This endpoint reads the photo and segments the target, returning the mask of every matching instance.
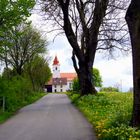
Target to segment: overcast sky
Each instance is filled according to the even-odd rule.
[[[120,88],[120,90],[127,91],[131,88],[129,87],[133,87],[132,74],[132,62],[131,53],[130,55],[116,58],[115,60],[113,59],[108,60],[107,58],[103,57],[104,56],[103,53],[99,54],[98,52],[94,63],[94,67],[98,68],[102,77],[103,82],[103,86],[107,87],[110,86],[114,86],[118,85]],[[61,66],[61,72],[75,72],[73,66],[71,59],[72,50],[65,36],[63,35],[57,36],[55,40],[53,42],[54,34],[52,33],[46,35],[49,42],[49,46],[48,47],[49,51],[49,55],[50,55],[52,59],[50,63],[50,67],[52,67],[52,62],[55,56],[56,55],[57,55]],[[43,32],[43,33],[46,32],[49,27],[44,25],[42,25],[41,21],[40,23],[41,19],[38,15],[35,14],[31,16],[32,24],[37,28]]]

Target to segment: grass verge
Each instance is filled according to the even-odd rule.
[[[97,136],[99,140],[140,140],[140,130],[130,127],[129,124],[131,116],[132,110],[132,105],[133,95],[129,93],[100,93],[96,96],[90,95],[84,96],[80,98],[78,94],[69,94],[69,96],[72,101],[84,114],[91,123],[95,129]]]
[[[1,108],[0,113],[0,124],[4,122],[9,118],[15,114],[19,109],[36,101],[45,95],[47,94],[45,93],[36,93],[32,94],[32,96],[27,97],[26,100],[20,100],[20,102],[18,102],[18,104],[12,106],[14,107],[10,110],[3,112]]]

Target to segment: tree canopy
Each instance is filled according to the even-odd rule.
[[[12,0],[1,0],[0,3],[0,29],[1,33],[5,30],[17,25],[20,23],[22,22],[20,21],[25,21],[30,15],[30,13],[35,3],[35,1],[33,0],[16,0],[18,1]]]
[[[45,59],[45,58],[38,55],[36,55],[32,60],[25,65],[24,69],[29,77],[32,83],[33,87],[33,88],[35,91],[38,90],[42,90],[44,87],[45,83],[49,81],[51,77],[52,73],[51,75],[51,71],[49,67],[47,59]]]
[[[11,30],[11,35],[9,39],[10,45],[3,45],[3,52],[0,53],[0,59],[8,65],[12,66],[17,72],[19,74],[23,73],[22,72],[23,66],[28,62],[32,60],[35,56],[39,54],[44,53],[46,52],[46,48],[47,42],[43,39],[42,39],[40,34],[37,30],[32,28],[30,25],[26,24],[22,24],[16,27]]]
[[[6,37],[9,36],[10,36],[10,32],[13,27],[19,25],[21,22],[26,21],[27,17],[29,17],[31,13],[31,11],[35,4],[35,1],[33,0],[16,0],[18,1],[12,0],[1,0],[0,3],[0,47],[3,44],[7,43],[8,41]]]

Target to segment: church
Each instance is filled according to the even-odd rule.
[[[56,55],[53,61],[52,70],[53,70],[52,77],[48,83],[46,84],[45,85],[45,90],[48,92],[65,92],[72,89],[72,85],[73,81],[77,76],[77,74],[75,73],[61,73],[60,70],[60,64],[57,57]]]

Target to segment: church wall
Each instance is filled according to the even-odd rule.
[[[58,92],[66,92],[67,88],[67,85],[61,85],[63,86],[59,85],[52,85],[52,92],[55,92],[53,93]]]
[[[68,90],[72,90],[72,85],[73,81],[69,79],[70,80],[67,79],[67,85],[61,85],[63,86],[59,85],[52,85],[52,92],[66,92]],[[61,78],[60,70],[60,66],[57,56],[55,56],[55,58],[53,62],[53,73],[52,78]],[[61,84],[59,83],[54,83],[57,84]],[[64,77],[67,78],[68,78],[69,77]]]
[[[67,81],[67,85],[66,90],[72,90],[72,85],[73,81]]]

